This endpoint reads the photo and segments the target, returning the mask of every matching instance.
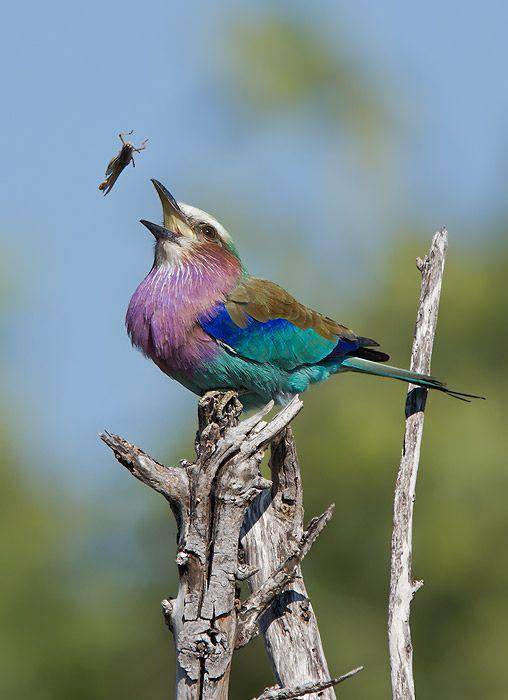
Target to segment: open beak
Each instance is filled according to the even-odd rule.
[[[172,231],[162,226],[146,220],[141,219],[140,223],[144,225],[154,236],[158,240],[164,239],[179,244],[179,240],[180,236],[176,234]]]
[[[158,181],[152,178],[152,182],[160,198],[163,210],[164,229],[173,233],[173,238],[180,237],[194,238],[194,232],[192,226],[187,217],[171,193]],[[147,226],[152,233],[156,235],[151,228]],[[146,226],[146,222],[142,222]],[[151,226],[155,226],[153,223]]]

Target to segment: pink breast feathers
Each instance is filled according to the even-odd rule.
[[[133,344],[154,361],[166,372],[188,372],[219,351],[215,342],[202,329],[197,321],[217,304],[225,301],[225,296],[235,285],[241,274],[240,262],[233,256],[217,246],[217,252],[207,250],[206,255],[195,251],[191,256],[183,257],[174,265],[165,264],[153,267],[148,275],[140,284],[131,299],[126,316],[127,330]]]

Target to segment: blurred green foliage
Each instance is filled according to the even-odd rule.
[[[105,565],[101,561],[115,532],[107,518],[107,503],[103,505],[96,525],[94,509],[81,504],[71,502],[70,493],[59,490],[49,467],[45,470],[50,477],[50,488],[20,464],[11,446],[4,437],[1,445],[0,476],[0,548],[2,559],[0,574],[0,697],[39,700],[133,697],[162,697],[168,693],[169,675],[161,671],[165,666],[165,643],[167,636],[163,630],[156,602],[158,594],[157,565],[146,568],[151,572],[136,582],[136,566],[131,567],[127,577],[121,563],[116,571],[114,557]],[[135,544],[116,539],[114,549],[132,550]],[[94,537],[100,538],[95,551]]]
[[[249,19],[234,23],[231,32],[231,42],[227,44],[226,69],[246,107],[266,116],[310,110],[316,127],[323,123],[333,132],[338,127],[347,127],[351,134],[360,139],[362,147],[372,147],[381,133],[385,139],[388,126],[387,99],[379,91],[379,86],[363,68],[358,60],[354,60],[348,52],[341,50],[342,44],[335,35],[333,40],[325,35],[322,28],[312,24],[294,14],[272,9],[269,14],[255,14]]]
[[[505,651],[508,647],[507,562],[503,555],[508,521],[506,503],[508,487],[504,434],[504,398],[507,388],[508,250],[505,221],[493,222],[482,243],[468,248],[451,238],[433,364],[435,374],[461,390],[486,394],[489,401],[466,405],[437,394],[429,398],[415,513],[414,573],[426,580],[413,605],[416,686],[419,698],[506,698]],[[0,462],[0,696],[20,700],[57,700],[156,699],[167,696],[171,683],[171,638],[163,626],[157,601],[175,591],[172,518],[158,498],[129,483],[124,494],[106,494],[104,503],[75,502],[67,491],[50,489],[17,457],[15,443],[4,430]],[[334,519],[303,566],[333,674],[363,663],[367,670],[342,690],[344,696],[366,700],[390,696],[386,620],[392,496],[403,431],[404,384],[347,374],[309,392],[295,426],[303,473],[308,517],[321,511],[332,499],[337,505]],[[338,124],[374,136],[380,143],[386,136],[384,85],[374,85],[317,30],[290,16],[275,15],[235,26],[231,40],[238,99],[268,119],[277,111],[289,113],[309,104],[332,134]],[[323,298],[324,310],[381,342],[396,364],[407,365],[420,284],[413,259],[428,249],[430,235],[393,240],[388,254],[376,262],[378,285],[358,285],[364,297],[355,304],[337,306]],[[233,698],[250,698],[273,680],[259,640],[236,656],[231,688]],[[131,518],[128,503],[145,497],[150,515]],[[190,452],[192,428],[184,444]],[[177,449],[169,461],[186,454]]]

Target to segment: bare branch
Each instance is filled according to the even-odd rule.
[[[318,693],[326,689],[339,684],[361,672],[365,668],[361,666],[350,671],[340,677],[306,683],[292,688],[278,688],[280,687],[267,688],[259,697],[253,700],[292,700],[311,693]]]
[[[249,567],[244,564],[238,566],[236,574],[237,581],[246,581],[252,576],[260,570],[255,567]]]
[[[270,422],[266,423],[261,419],[274,407],[272,401],[252,416],[227,429],[222,439],[218,441],[216,455],[223,459],[239,449],[242,457],[244,459],[258,451],[263,449],[290,423],[303,407],[303,403],[297,395],[274,416]]]
[[[257,623],[260,617],[276,597],[297,574],[297,569],[321,532],[332,517],[334,507],[332,504],[322,515],[311,520],[309,526],[298,543],[292,547],[287,557],[273,572],[266,580],[242,605],[238,614],[238,620],[236,644],[236,648],[245,646],[255,634]]]
[[[284,607],[276,612],[275,629],[288,612],[288,631],[283,656],[288,657],[289,650],[307,658],[295,660],[303,669],[303,673],[282,675],[277,667],[277,681],[291,690],[284,689],[282,697],[295,697],[294,692],[329,700],[334,697],[330,676],[323,654],[316,621],[301,578],[300,563],[331,516],[331,508],[310,523],[307,531],[302,532],[303,510],[298,467],[289,424],[303,406],[297,396],[268,421],[264,418],[274,405],[270,403],[253,416],[240,422],[242,407],[235,391],[207,393],[199,402],[199,427],[195,443],[197,458],[194,462],[183,460],[180,468],[167,468],[119,436],[103,433],[100,437],[133,476],[160,493],[169,501],[177,521],[177,562],[179,577],[178,596],[162,600],[163,620],[173,634],[176,650],[176,697],[180,700],[226,700],[232,657],[239,637],[249,641],[260,617],[264,617],[284,598]],[[275,529],[278,544],[266,559],[268,571],[242,558],[238,545],[245,532],[246,513],[255,499],[260,505],[264,498],[280,500],[284,515],[283,528]],[[238,580],[259,581],[263,583],[242,607],[239,600]],[[258,467],[269,444],[274,444],[271,463],[275,484],[262,477]],[[297,590],[294,609],[287,607],[288,582]],[[303,684],[311,680],[323,691],[306,690]],[[299,641],[294,643],[293,630],[297,633]],[[293,620],[293,611],[298,612],[298,621]],[[253,518],[258,519],[258,510],[253,510]]]
[[[243,527],[242,550],[246,565],[258,570],[247,580],[252,593],[258,591],[277,568],[281,561],[285,561],[288,555],[288,543],[299,541],[303,534],[303,496],[300,469],[292,431],[289,426],[272,440],[270,466],[273,483],[271,491],[264,491],[255,501],[247,512]],[[291,688],[311,682],[329,680],[331,675],[328,668],[315,614],[299,566],[292,579],[261,616],[258,623],[279,687]],[[308,700],[335,700],[335,693],[332,686],[318,693],[312,693]]]
[[[183,469],[164,466],[145,453],[139,448],[117,435],[104,432],[98,436],[113,451],[116,458],[133,476],[146,485],[160,493],[171,502],[175,502],[181,505],[186,498],[189,490],[188,477]]]
[[[414,581],[412,574],[412,532],[413,510],[423,428],[427,390],[410,384],[406,404],[406,423],[402,455],[395,489],[393,527],[391,547],[391,571],[388,621],[392,688],[393,700],[411,700],[415,697],[412,663],[412,650],[410,626],[410,604],[415,592],[423,585],[423,581]],[[430,372],[431,357],[436,327],[447,244],[447,230],[443,229],[435,234],[429,252],[424,260],[418,259],[417,266],[423,276],[411,360],[411,370],[426,374]]]

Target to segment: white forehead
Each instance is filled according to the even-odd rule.
[[[185,214],[194,221],[201,222],[211,225],[217,230],[221,238],[227,240],[231,240],[231,236],[221,223],[216,220],[213,216],[196,207],[178,201],[178,204]]]

